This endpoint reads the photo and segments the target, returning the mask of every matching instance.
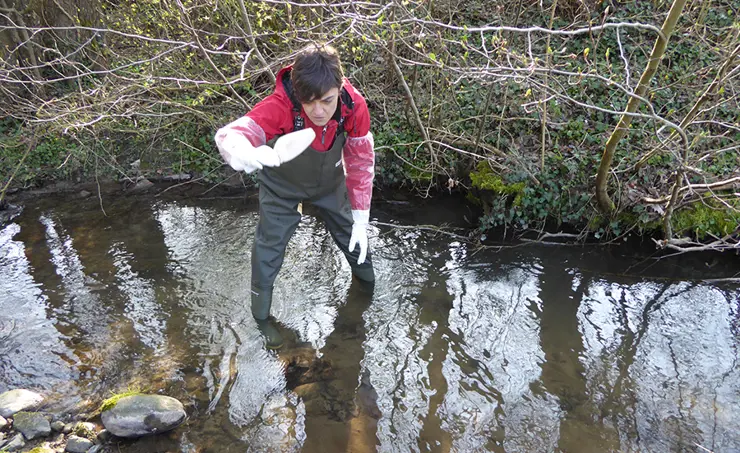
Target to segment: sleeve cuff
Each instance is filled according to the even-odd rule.
[[[352,210],[352,214],[353,220],[355,224],[365,224],[365,225],[369,223],[369,209],[367,210]]]

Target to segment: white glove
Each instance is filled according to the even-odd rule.
[[[244,171],[249,174],[264,167],[262,166],[278,166],[280,162],[276,152],[270,147],[265,145],[255,148],[247,138],[237,131],[231,130],[227,128],[222,128],[216,133],[215,140],[220,153],[226,162],[236,171]]]
[[[292,132],[284,135],[277,139],[274,145],[274,149],[280,163],[284,163],[293,159],[302,153],[311,145],[315,138],[315,133],[312,128],[308,128]]]
[[[368,244],[367,228],[369,221],[369,210],[352,210],[352,216],[354,221],[349,244],[349,251],[353,252],[356,245],[359,245],[359,255],[357,263],[358,265],[364,263],[367,254]]]

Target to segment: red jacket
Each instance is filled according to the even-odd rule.
[[[344,128],[347,134],[347,140],[343,149],[343,158],[345,167],[346,181],[350,203],[353,210],[369,210],[372,194],[372,184],[374,176],[374,144],[370,126],[370,116],[365,99],[345,77],[343,85],[355,104],[351,110],[342,103],[342,115],[345,119]],[[276,136],[293,132],[293,105],[282,83],[283,74],[292,68],[286,67],[278,73],[275,91],[258,103],[246,116],[259,125],[264,133],[264,137],[257,136],[251,129],[239,129],[256,146],[262,145]],[[301,114],[305,122],[305,127],[312,127],[317,135],[311,147],[318,151],[327,151],[334,140],[338,125],[337,120],[331,119],[327,124],[325,133],[324,128],[313,124],[302,108]]]

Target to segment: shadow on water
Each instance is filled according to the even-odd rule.
[[[228,200],[192,201],[123,197],[107,201],[104,214],[95,200],[41,200],[27,204],[19,216],[0,226],[0,391],[22,387],[36,389],[49,396],[45,411],[85,416],[113,392],[134,388],[171,395],[184,403],[189,416],[186,424],[167,434],[115,444],[113,452],[242,452],[246,451],[359,452],[381,451],[492,452],[740,451],[740,372],[737,365],[740,334],[740,292],[735,285],[706,280],[737,276],[737,256],[693,255],[656,260],[625,247],[518,247],[484,251],[453,237],[418,228],[392,228],[386,224],[458,224],[464,214],[455,200],[414,207],[408,204],[379,204],[374,213],[380,222],[371,238],[378,281],[371,289],[351,279],[349,267],[309,208],[286,252],[285,264],[276,284],[273,312],[283,327],[287,345],[278,352],[267,351],[248,309],[250,247],[257,218],[254,207]]]

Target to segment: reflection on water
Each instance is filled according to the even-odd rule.
[[[188,423],[169,434],[118,444],[120,452],[371,451],[507,452],[740,451],[740,372],[737,365],[740,334],[740,291],[734,286],[702,280],[726,274],[723,264],[699,257],[638,261],[609,250],[529,247],[486,252],[425,230],[376,228],[372,239],[378,280],[374,288],[364,288],[351,280],[349,267],[316,217],[306,214],[287,250],[285,265],[276,284],[274,312],[284,330],[287,345],[278,353],[266,351],[248,309],[250,248],[257,214],[240,203],[171,201],[123,198],[109,201],[104,215],[95,202],[38,201],[0,229],[0,391],[20,387],[39,389],[51,397],[50,411],[90,411],[111,392],[133,387],[166,393],[183,401],[190,415]],[[382,223],[392,222],[397,213],[380,208],[373,211]]]

